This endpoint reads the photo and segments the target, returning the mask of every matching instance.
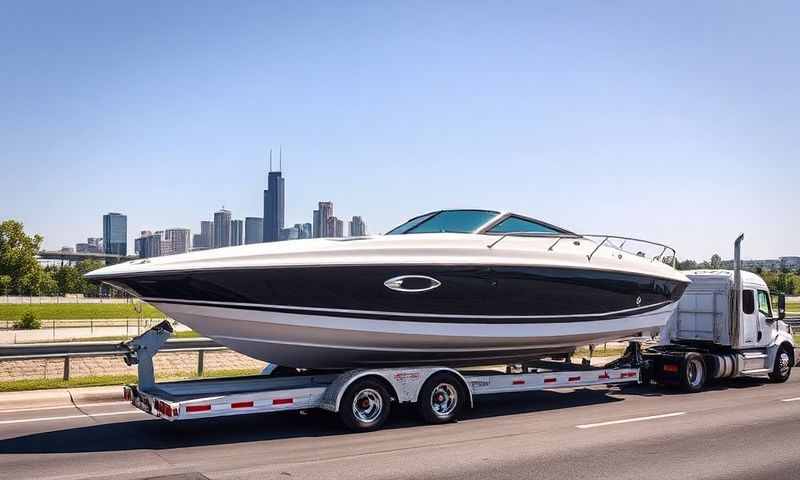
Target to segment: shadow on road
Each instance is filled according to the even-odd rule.
[[[295,412],[248,415],[194,420],[175,424],[155,419],[102,424],[38,433],[0,440],[0,454],[47,453],[80,453],[122,451],[148,449],[159,450],[294,438],[310,438],[346,434],[333,413],[312,411],[303,416]],[[609,395],[610,391],[605,389],[581,389],[572,392],[543,391],[487,396],[476,400],[476,408],[466,411],[463,419],[485,418],[623,401]],[[392,418],[384,429],[402,429],[421,425],[412,406],[402,406],[393,410]]]

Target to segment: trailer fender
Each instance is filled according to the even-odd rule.
[[[434,374],[442,371],[453,373],[460,381],[469,398],[469,407],[473,407],[473,393],[471,387],[459,371],[445,367],[425,368],[393,369],[373,369],[353,370],[343,373],[332,382],[325,391],[320,407],[333,412],[338,412],[340,407],[342,397],[349,386],[358,379],[370,376],[376,376],[386,383],[394,400],[399,403],[416,402],[420,391],[426,380]]]

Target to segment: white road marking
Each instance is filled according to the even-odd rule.
[[[781,401],[783,402],[787,402],[800,401],[800,397],[793,397],[795,398],[782,399]]]
[[[122,400],[119,401],[90,403],[74,405],[73,404],[57,406],[38,407],[34,407],[14,409],[10,409],[0,410],[0,414],[24,412],[46,410],[68,409],[73,408],[79,408],[124,404],[129,402]]]
[[[637,422],[679,416],[684,415],[688,412],[674,412],[672,413],[642,417],[638,417],[626,419],[603,422],[590,424],[577,425],[576,428],[582,429],[586,429],[604,426]]]
[[[0,421],[0,425],[7,424],[11,424],[26,423],[47,421],[64,420],[84,418],[102,417],[109,416],[139,414],[137,413],[144,413],[138,410],[131,410],[133,411],[113,412],[101,413],[90,415],[70,415],[66,416],[44,417],[25,419],[12,420]]]

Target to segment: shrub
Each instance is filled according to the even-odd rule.
[[[17,330],[26,330],[37,329],[41,328],[41,322],[32,311],[27,311],[21,316],[20,320],[14,322],[13,328]]]

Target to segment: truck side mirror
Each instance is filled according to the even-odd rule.
[[[778,296],[778,317],[781,321],[785,318],[786,314],[786,301],[785,294],[781,292]]]

